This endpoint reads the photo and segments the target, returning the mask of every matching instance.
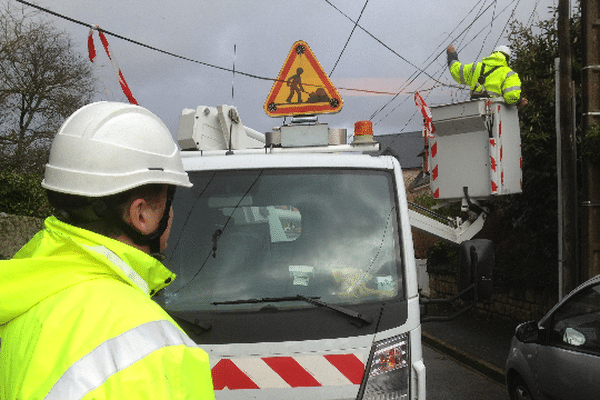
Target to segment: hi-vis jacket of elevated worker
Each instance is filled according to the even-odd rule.
[[[186,336],[175,323],[149,296],[167,285],[175,276],[163,264],[144,252],[121,242],[65,223],[51,217],[45,221],[45,227],[9,261],[0,261],[0,400],[67,399],[213,399],[214,395],[207,354]]]
[[[458,60],[457,52],[448,52],[448,64],[453,78],[459,83],[469,85],[471,90],[471,97],[474,98],[481,96],[498,97],[503,96],[506,103],[519,105],[521,101],[521,82],[517,73],[508,66],[506,55],[499,51],[494,52],[479,63],[463,64]]]

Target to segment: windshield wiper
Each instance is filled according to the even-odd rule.
[[[245,299],[228,301],[214,302],[210,304],[214,305],[243,304],[290,301],[303,301],[315,305],[327,308],[338,312],[342,314],[356,319],[362,321],[365,325],[370,325],[373,321],[372,317],[364,315],[356,311],[332,304],[327,303],[318,299],[321,297],[309,297],[301,295],[295,295],[297,296],[277,297],[270,298],[270,297],[256,299]]]
[[[257,298],[247,299],[233,300],[227,301],[213,302],[210,304],[215,305],[219,305],[242,304],[262,303],[271,302],[275,302],[294,301],[310,299],[311,300],[319,299],[321,297],[316,297],[310,298],[298,295],[299,296],[274,297]]]

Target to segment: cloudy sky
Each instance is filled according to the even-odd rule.
[[[300,39],[306,42],[343,98],[343,107],[339,113],[321,115],[318,121],[328,123],[331,128],[346,128],[352,133],[355,120],[373,120],[375,135],[419,130],[422,122],[412,95],[417,89],[430,105],[465,99],[469,92],[456,89],[447,69],[445,47],[454,42],[462,62],[471,62],[488,55],[497,44],[505,44],[508,20],[518,20],[528,25],[551,17],[550,8],[559,4],[557,0],[255,0],[26,0],[32,3],[85,24],[80,24],[46,13],[41,14],[60,29],[68,32],[82,53],[87,54],[88,23],[122,37],[107,35],[114,57],[138,103],[156,113],[176,135],[181,109],[231,104],[237,107],[244,125],[263,132],[282,124],[283,118],[270,118],[262,108],[278,75],[294,43]],[[96,32],[94,36],[98,55],[98,100],[126,101]],[[135,44],[124,38],[161,50],[170,55]],[[23,5],[16,0],[2,0],[17,8]]]

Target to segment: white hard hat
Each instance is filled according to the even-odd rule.
[[[98,102],[84,106],[72,114],[63,124],[53,142],[42,186],[47,189],[62,193],[91,197],[101,197],[118,193],[147,184],[164,184],[188,187],[192,186],[182,165],[179,150],[165,124],[155,115],[146,109],[135,105],[113,102]]]
[[[493,52],[500,52],[504,54],[509,58],[511,57],[511,51],[509,47],[505,45],[500,45],[496,47]]]

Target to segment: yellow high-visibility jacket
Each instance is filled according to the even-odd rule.
[[[462,64],[457,59],[456,53],[449,57],[449,66],[452,77],[459,83],[469,85],[471,90],[472,97],[479,93],[487,91],[490,97],[497,97],[504,96],[504,101],[508,104],[514,104],[519,102],[521,98],[521,82],[518,74],[511,69],[508,65],[505,56],[499,52],[494,52],[490,56],[485,58],[480,63]],[[480,76],[495,68],[498,67],[485,78],[485,82],[483,86],[478,82]]]
[[[0,261],[0,400],[75,399],[215,399],[208,357],[149,296],[167,285],[175,276],[161,263],[147,254],[123,243],[64,223],[51,216],[45,222],[45,228],[18,252],[12,260]]]

